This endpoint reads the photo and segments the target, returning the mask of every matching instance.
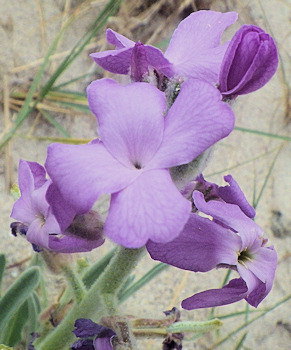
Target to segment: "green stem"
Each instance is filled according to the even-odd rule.
[[[72,333],[75,320],[82,317],[91,318],[97,321],[102,317],[107,315],[115,309],[115,301],[117,298],[117,294],[124,282],[130,274],[143,254],[144,248],[138,249],[129,249],[120,247],[117,253],[112,259],[107,267],[101,275],[84,296],[84,297],[80,304],[75,304],[60,324],[42,341],[40,340],[36,342],[38,350],[47,350],[56,349],[60,350],[69,346],[75,339]]]
[[[85,294],[85,288],[82,282],[74,271],[74,270],[69,267],[68,265],[63,265],[62,268],[64,274],[69,284],[70,285],[76,301],[78,304],[81,303],[82,300]]]

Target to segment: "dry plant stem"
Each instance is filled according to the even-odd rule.
[[[115,256],[101,275],[84,296],[80,304],[75,304],[63,320],[44,340],[40,339],[36,342],[36,347],[38,350],[65,349],[75,340],[76,340],[72,332],[75,320],[79,318],[90,318],[97,321],[103,316],[107,316],[111,314],[116,314],[116,303],[119,290],[134,268],[144,252],[144,248],[136,249],[129,249],[120,247]]]

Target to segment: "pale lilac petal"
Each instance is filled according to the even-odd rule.
[[[35,189],[34,182],[33,174],[32,173],[29,165],[27,161],[21,160],[20,159],[18,170],[18,183],[22,196],[30,193]]]
[[[179,235],[187,221],[191,210],[191,203],[184,198],[176,188],[173,183],[167,170],[152,170],[142,174],[129,186],[125,189],[111,196],[111,204],[104,231],[107,236],[117,243],[129,248],[138,248],[146,244],[149,239],[155,242],[169,242]]]
[[[249,294],[254,290],[256,289],[260,282],[260,281],[255,274],[248,269],[247,267],[242,264],[238,263],[237,266],[237,270],[240,276],[245,282],[248,288],[248,294]]]
[[[182,301],[181,307],[187,310],[191,310],[201,308],[206,308],[220,306],[230,304],[236,302],[245,298],[247,293],[247,287],[245,283],[242,279],[235,279],[230,281],[227,285],[220,289],[213,289],[198,293]]]
[[[99,125],[101,139],[107,149],[111,154],[125,165],[131,168],[142,168],[153,157],[160,145],[163,137],[164,121],[163,114],[166,108],[166,101],[163,93],[149,84],[145,83],[133,83],[126,86],[119,85],[115,81],[108,79],[101,79],[90,84],[87,90],[89,105],[92,111],[97,117]]]
[[[270,288],[267,292],[267,288],[266,284],[258,280],[258,284],[257,286],[245,299],[248,303],[254,307],[257,307],[262,300],[266,297],[270,290]]]
[[[195,214],[191,214],[189,219],[183,230],[177,238],[170,242],[164,244],[160,243],[148,242],[147,249],[152,258],[179,268],[196,272],[205,272],[210,270],[221,264],[236,265],[237,261],[237,251],[240,247],[240,238],[234,233],[229,231],[208,219],[200,217]]]
[[[49,237],[49,241],[48,248],[56,252],[63,253],[87,252],[88,252],[100,246],[105,242],[104,238],[99,237],[98,239],[92,240],[87,239],[78,237],[68,236],[69,235],[58,236],[50,235]]]
[[[112,44],[112,45],[116,46],[117,49],[128,48],[133,47],[135,44],[135,42],[116,32],[109,28],[109,29],[106,30],[106,36],[108,43]]]
[[[51,183],[46,193],[46,199],[48,202],[51,208],[52,212],[59,224],[62,232],[71,224],[73,220],[76,215],[76,210],[71,206],[69,202],[65,201],[58,188],[54,183]]]
[[[40,187],[47,181],[46,176],[46,172],[43,166],[42,166],[36,162],[26,162],[29,167],[33,177],[34,181],[34,188],[36,189]],[[22,162],[21,160],[20,162]]]
[[[31,200],[30,196],[21,196],[14,204],[11,215],[11,217],[25,224],[30,224],[35,218],[36,213],[34,208],[31,202]]]
[[[232,229],[236,231],[241,238],[242,244],[240,251],[242,251],[251,246],[258,236],[263,235],[263,232],[259,226],[252,220],[243,213],[237,205],[225,203],[220,201],[212,201],[206,202],[202,193],[194,190],[193,197],[194,203],[198,210],[208,215],[212,216],[215,220]]]
[[[218,188],[218,192],[220,196],[225,202],[238,205],[243,212],[250,218],[254,218],[256,213],[254,208],[249,204],[244,194],[240,188],[238,184],[233,178],[231,175],[226,175],[228,176],[224,176],[224,180],[229,183],[229,186],[219,187]]]
[[[37,218],[32,222],[31,222],[28,228],[27,232],[26,237],[29,242],[48,249],[49,243],[49,235],[45,228],[43,227],[43,223],[41,219]]]
[[[132,52],[133,48],[124,48],[124,49],[104,51],[90,54],[90,57],[99,65],[104,69],[110,72],[120,74],[128,74],[130,69]]]
[[[226,49],[226,44],[220,49],[220,39],[225,29],[237,20],[237,14],[234,12],[223,13],[211,11],[199,11],[193,13],[181,22],[178,26],[173,35],[168,48],[165,53],[165,56],[174,66],[176,73],[184,76],[201,77],[201,69],[205,69],[204,78],[213,82],[217,82],[221,63]],[[199,76],[196,75],[198,72]]]
[[[36,214],[36,215],[41,216],[45,218],[46,217],[48,213],[49,205],[45,198],[47,190],[52,181],[48,180],[43,186],[35,190],[31,193],[31,199],[32,205]]]
[[[113,157],[109,153],[101,142],[83,145],[75,145],[53,144],[48,147],[48,154],[46,162],[46,169],[53,182],[59,189],[65,201],[67,201],[78,214],[82,214],[88,212],[100,194],[111,193],[119,191],[130,184],[139,174],[139,172],[125,167]]]
[[[157,48],[154,47],[149,45],[144,45],[148,64],[149,67],[152,67],[159,72],[163,74],[169,78],[173,76],[174,74],[173,66],[165,57],[162,51]]]
[[[155,167],[168,168],[183,164],[187,164],[216,142],[225,137],[234,129],[234,116],[230,107],[225,103],[221,101],[221,96],[217,89],[206,82],[194,79],[190,79],[183,83],[179,94],[165,119],[165,123],[164,138],[161,147],[149,165],[149,167]]]
[[[277,263],[277,255],[276,251],[267,247],[261,247],[256,253],[255,251],[252,261],[248,262],[245,263],[247,268],[257,277],[263,282],[265,283],[270,280],[273,280]]]

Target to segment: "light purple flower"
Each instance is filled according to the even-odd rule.
[[[21,192],[21,196],[15,203],[11,215],[14,219],[19,220],[19,223],[12,223],[11,226],[13,234],[19,233],[24,234],[29,242],[35,247],[39,247],[60,252],[68,253],[86,251],[91,250],[104,242],[104,239],[100,237],[100,234],[96,237],[89,240],[81,237],[70,235],[67,229],[74,219],[76,212],[66,203],[50,180],[46,180],[46,174],[45,170],[40,164],[21,160],[19,164],[19,187]],[[46,200],[46,195],[51,189],[54,196],[54,201],[57,205],[56,208],[60,207],[62,211],[56,215],[52,212],[52,208]],[[59,216],[62,220],[58,221]]]
[[[158,244],[151,242],[147,243],[147,248],[152,258],[186,270],[197,272],[206,272],[217,267],[229,268],[237,271],[240,277],[231,281],[221,289],[214,289],[195,294],[182,302],[182,307],[189,310],[229,304],[244,299],[255,308],[267,295],[272,288],[277,262],[277,255],[273,247],[266,247],[267,240],[263,238],[263,231],[257,224],[243,213],[237,205],[215,200],[206,202],[201,192],[195,191],[193,195],[195,205],[199,211],[213,217],[213,221],[193,213],[179,236],[174,240],[166,244]]]
[[[203,79],[211,83],[217,83],[221,64],[223,57],[229,43],[220,44],[221,37],[225,29],[237,20],[237,13],[233,12],[223,13],[211,11],[199,11],[191,14],[179,24],[172,37],[167,50],[164,55],[159,49],[152,46],[144,45],[140,42],[136,43],[117,33],[110,29],[107,30],[107,38],[108,42],[116,46],[117,49],[91,54],[91,57],[103,68],[111,72],[121,74],[130,74],[134,81],[141,81],[151,68],[160,74],[164,75],[169,78],[176,77],[186,78],[190,77]]]
[[[184,83],[175,102],[166,115],[166,95],[148,83],[133,83],[124,87],[107,78],[91,83],[87,91],[90,108],[98,120],[101,139],[86,145],[68,145],[54,144],[49,147],[46,167],[49,174],[63,196],[79,214],[89,211],[99,196],[105,193],[112,193],[110,209],[105,225],[105,234],[117,243],[130,248],[142,247],[150,238],[156,242],[168,242],[177,236],[187,221],[191,208],[191,203],[182,196],[173,183],[169,174],[168,168],[178,165],[188,163],[213,144],[230,133],[233,128],[234,118],[232,111],[226,103],[221,102],[221,96],[216,88],[205,82],[191,79]]]
[[[271,36],[258,27],[253,25],[243,25],[236,33],[232,39],[225,54],[222,64],[219,79],[219,88],[223,95],[230,97],[249,93],[259,89],[267,83],[276,72],[278,65],[278,54],[275,42]]]

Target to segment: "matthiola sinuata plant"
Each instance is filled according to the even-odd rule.
[[[275,72],[278,64],[278,55],[273,39],[261,29],[252,25],[243,25],[229,42],[221,43],[221,38],[226,28],[237,20],[236,12],[221,13],[210,11],[198,11],[190,15],[179,24],[172,37],[165,53],[155,47],[132,41],[110,29],[107,30],[107,39],[116,49],[90,54],[95,62],[112,73],[128,75],[131,81],[123,85],[111,79],[94,80],[87,88],[88,104],[98,123],[98,138],[84,145],[53,144],[49,146],[45,166],[22,160],[19,165],[19,186],[21,195],[14,205],[11,216],[18,221],[11,224],[12,234],[23,234],[37,251],[43,251],[55,261],[60,254],[90,251],[102,245],[107,238],[119,245],[118,252],[97,265],[95,275],[91,272],[84,275],[82,280],[65,266],[72,289],[56,311],[62,322],[55,328],[40,332],[37,349],[60,349],[73,343],[71,349],[136,349],[135,337],[141,335],[154,337],[156,328],[164,338],[163,349],[182,349],[183,331],[196,330],[197,322],[181,322],[176,309],[166,313],[165,320],[141,319],[118,314],[117,307],[129,276],[143,252],[147,250],[152,258],[181,269],[196,272],[206,272],[216,268],[229,268],[239,275],[220,289],[211,289],[197,293],[182,301],[181,307],[187,310],[230,304],[243,299],[256,308],[271,290],[278,258],[273,247],[268,245],[264,232],[254,221],[256,211],[248,202],[236,181],[229,175],[225,177],[226,186],[219,186],[205,180],[201,173],[205,167],[205,157],[216,143],[230,134],[234,127],[234,113],[226,101],[256,90],[266,84]],[[109,210],[105,219],[96,210],[96,203],[104,193],[110,196]],[[218,320],[199,323],[200,333],[216,327]],[[76,296],[76,303],[65,309],[71,300],[70,293]],[[75,323],[74,334],[80,339],[74,342],[72,334]],[[174,176],[179,171],[179,182]]]

